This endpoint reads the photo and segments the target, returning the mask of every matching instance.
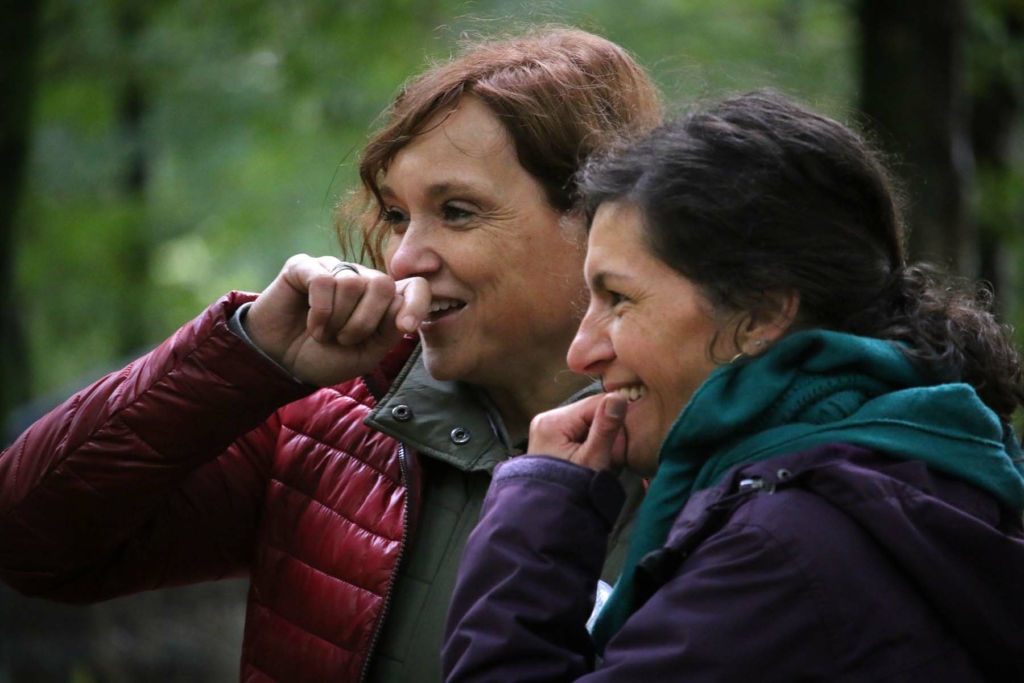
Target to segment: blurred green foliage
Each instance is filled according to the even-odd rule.
[[[154,345],[228,289],[260,290],[292,253],[338,253],[332,227],[332,206],[354,185],[353,163],[373,121],[402,82],[433,58],[445,58],[463,32],[490,34],[530,23],[569,23],[601,33],[630,50],[653,72],[670,104],[762,86],[779,87],[843,119],[854,120],[856,30],[851,3],[832,0],[581,0],[566,5],[452,0],[305,0],[279,4],[246,0],[168,0],[147,5],[121,0],[46,0],[43,20],[28,179],[17,225],[17,290],[29,337],[34,394],[53,391],[98,368],[117,366],[141,339]],[[983,196],[1004,196],[1005,202],[982,202],[1021,230],[1022,177],[984,179]],[[126,92],[132,84],[141,92],[140,126],[132,129],[125,117]],[[146,170],[141,191],[125,180],[134,162]]]
[[[16,297],[26,332],[33,393],[44,407],[104,371],[113,370],[157,343],[229,289],[261,290],[292,253],[339,253],[332,225],[332,208],[354,185],[354,161],[377,116],[407,77],[451,53],[462,33],[494,34],[537,23],[570,23],[606,36],[634,53],[662,86],[670,113],[695,99],[766,86],[778,87],[843,120],[857,122],[858,82],[856,0],[576,0],[557,3],[444,0],[293,0],[284,3],[249,0],[41,0],[43,12],[35,78],[30,159],[15,228]],[[245,585],[238,584],[219,596],[200,586],[167,594],[180,613],[140,596],[89,611],[90,638],[66,611],[39,621],[43,669],[71,672],[59,681],[141,680],[127,662],[174,657],[223,681],[235,670]],[[1024,93],[1024,42],[1007,29],[1008,10],[1024,18],[1024,0],[972,0],[968,40],[969,90],[976,97],[1007,81]],[[972,199],[977,221],[1000,231],[1007,264],[1024,264],[1024,134],[1019,129],[1007,150],[1010,168],[979,168]],[[72,651],[52,634],[54,623],[63,623],[82,648]],[[1024,302],[1024,268],[1016,267],[1017,301]],[[202,657],[182,647],[191,638],[206,647]],[[133,610],[171,618],[124,617]],[[33,637],[22,624],[7,636]],[[1024,324],[1024,306],[1019,305],[1010,318]],[[189,603],[211,612],[187,615]],[[1018,434],[1024,429],[1024,411],[1018,412]],[[35,614],[18,602],[20,614]],[[212,639],[197,624],[217,632]]]

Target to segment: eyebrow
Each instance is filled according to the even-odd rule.
[[[590,279],[592,289],[607,289],[606,282],[609,278],[615,279],[628,280],[634,279],[633,276],[621,273],[604,271],[600,271]]]
[[[426,188],[425,193],[429,199],[435,199],[443,195],[464,193],[475,195],[480,191],[469,183],[454,181],[447,182],[433,183]],[[391,187],[385,183],[381,183],[379,187],[382,196],[393,198],[398,196]]]

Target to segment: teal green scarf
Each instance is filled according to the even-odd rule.
[[[593,634],[599,653],[634,610],[634,571],[639,560],[665,543],[671,526],[693,492],[715,486],[731,467],[838,441],[863,446],[899,458],[922,461],[930,467],[976,485],[1014,510],[1024,510],[1024,456],[1012,430],[981,402],[971,386],[962,383],[931,385],[913,366],[894,343],[819,330],[787,336],[762,356],[718,367],[700,387],[674,423],[659,453],[659,467],[640,509],[622,575],[599,616]]]

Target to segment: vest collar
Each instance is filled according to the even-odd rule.
[[[486,392],[462,382],[436,380],[428,373],[422,358],[422,347],[418,344],[386,394],[365,420],[365,424],[406,444],[421,454],[435,458],[467,472],[481,471],[491,473],[497,464],[523,451],[511,444],[503,420]],[[594,383],[568,399],[567,404],[598,392],[600,384]]]

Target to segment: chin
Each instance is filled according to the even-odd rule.
[[[641,458],[635,458],[630,454],[627,463],[627,468],[633,473],[645,479],[649,480],[653,479],[657,472],[658,467],[657,458],[657,453],[650,455],[646,455]]]
[[[647,479],[653,478],[657,471],[658,465],[658,456],[660,449],[660,443],[649,443],[647,439],[641,438],[632,438],[627,428],[627,439],[628,447],[625,460],[626,468],[635,474]]]
[[[448,354],[434,350],[425,344],[423,354],[423,358],[425,366],[431,376],[435,379],[441,381],[458,381],[464,378],[465,372],[458,358],[453,358],[452,354]]]

